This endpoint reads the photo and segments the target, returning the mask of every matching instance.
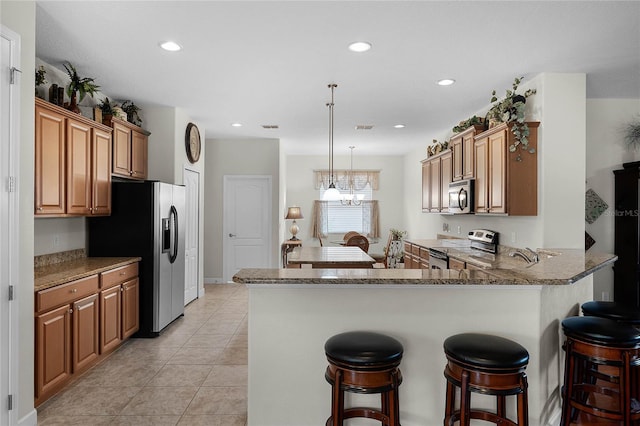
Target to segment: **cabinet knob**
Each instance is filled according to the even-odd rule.
[[[71,307],[69,310],[69,314],[72,314],[73,313],[73,309]]]
[[[129,173],[130,176],[134,175],[134,173],[135,172],[131,171]]]
[[[123,285],[120,289],[121,293],[122,292],[124,291],[126,287],[124,286]]]
[[[39,211],[42,211],[43,209],[44,208],[40,206],[36,209]]]
[[[72,288],[74,289],[71,289],[71,293],[77,293],[77,289],[76,288]]]
[[[122,271],[121,270],[120,275],[126,275],[126,272]]]

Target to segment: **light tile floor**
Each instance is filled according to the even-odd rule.
[[[38,407],[38,425],[182,425],[245,426],[247,414],[247,294],[245,286],[234,284],[205,285],[205,295],[185,307],[185,315],[172,323],[155,339],[131,339],[105,360],[89,370],[57,395]]]

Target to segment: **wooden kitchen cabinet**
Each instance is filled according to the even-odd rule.
[[[84,371],[116,348],[139,329],[139,296],[138,261],[83,278],[42,290],[35,293],[35,406],[39,405],[61,389],[77,374]]]
[[[35,214],[51,216],[72,216],[109,215],[111,211],[111,129],[103,125],[40,99],[36,99],[35,104],[36,129],[35,134]]]
[[[450,257],[448,263],[448,268],[450,269],[457,270],[461,270],[466,269],[466,263],[464,262]]]
[[[453,164],[453,158],[451,150],[450,149],[422,161],[422,211],[438,213],[448,211],[448,185],[452,178]]]
[[[122,296],[122,338],[126,339],[139,330],[139,279],[135,278],[122,284],[121,294]]]
[[[509,152],[509,146],[513,144],[514,138],[509,125],[503,124],[480,134],[475,137],[474,147],[475,159],[475,195],[474,200],[476,213],[519,215],[537,216],[537,127],[539,123],[528,123],[530,131],[529,146],[535,149],[536,153],[532,154],[519,150],[514,153]],[[522,160],[516,159],[519,153]]]
[[[66,162],[65,150],[65,115],[44,105],[38,104],[40,100],[36,99],[35,114],[35,183],[34,187],[35,193],[35,215],[56,215],[65,214],[66,204],[65,166]]]
[[[72,342],[72,366],[74,374],[81,372],[91,365],[99,357],[99,314],[98,295],[96,294],[80,300],[73,303],[72,307],[73,311],[72,316],[73,333]]]
[[[97,300],[98,276],[94,275],[35,293],[36,294],[35,339],[35,389],[36,405],[44,401],[64,386],[73,374],[83,371],[95,362],[99,356],[98,339],[98,305]]]
[[[453,154],[453,160],[452,181],[456,181],[466,179],[470,179],[474,178],[474,139],[475,135],[483,131],[485,127],[477,125],[468,128],[452,137],[449,144]]]
[[[113,154],[113,166],[112,173],[117,176],[143,180],[147,178],[148,172],[148,132],[126,121],[114,117],[110,117],[103,122],[113,128],[113,140],[112,144]]]

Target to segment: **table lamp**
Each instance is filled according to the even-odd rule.
[[[304,218],[301,212],[301,208],[296,206],[292,207],[289,207],[285,219],[293,219],[293,222],[290,228],[290,233],[291,231],[292,236],[290,240],[299,240],[296,236],[299,230],[299,228],[295,220]]]

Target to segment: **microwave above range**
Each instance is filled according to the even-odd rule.
[[[474,180],[462,180],[449,183],[448,198],[449,214],[466,214],[473,213],[473,208],[474,204],[473,200],[474,188]]]

